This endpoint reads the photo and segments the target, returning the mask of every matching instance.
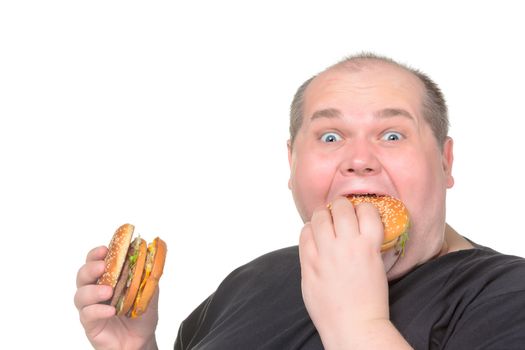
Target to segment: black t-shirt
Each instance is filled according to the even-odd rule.
[[[525,259],[501,254],[486,248],[479,248],[451,253],[428,262],[399,279],[389,283],[390,313],[391,321],[408,342],[416,349],[525,349]],[[205,301],[181,324],[175,346],[175,350],[198,349],[226,349],[230,350],[265,349],[292,349],[313,350],[323,349],[320,338],[305,308],[301,294],[300,267],[297,247],[290,247],[267,254],[233,271],[221,284],[217,290]]]

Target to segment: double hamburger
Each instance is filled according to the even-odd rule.
[[[105,260],[105,270],[102,276],[98,279],[97,283],[114,287],[112,299],[107,302],[116,308],[116,315],[123,315],[133,318],[140,316],[145,312],[154,293],[163,272],[167,250],[166,243],[157,236],[149,245],[139,236],[132,241],[134,226],[130,224],[124,224],[117,229],[110,242]]]

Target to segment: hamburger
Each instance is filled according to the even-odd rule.
[[[149,245],[139,236],[132,241],[134,226],[130,224],[124,224],[116,230],[109,245],[107,255],[105,259],[105,271],[96,283],[114,287],[112,298],[107,303],[115,307],[117,315],[123,315],[133,318],[140,316],[145,312],[154,293],[163,272],[167,250],[166,243],[157,236]]]
[[[372,203],[378,210],[384,229],[384,239],[381,248],[381,252],[394,248],[397,254],[404,255],[405,246],[408,239],[408,235],[409,223],[410,225],[408,210],[401,201],[391,196],[385,195],[380,195],[367,194],[363,195],[351,195],[347,197],[354,206],[364,202]]]

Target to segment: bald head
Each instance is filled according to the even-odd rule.
[[[356,73],[365,70],[371,70],[388,67],[396,70],[400,70],[414,77],[416,84],[420,84],[422,92],[421,96],[420,109],[421,113],[433,132],[439,146],[442,147],[448,134],[448,114],[446,104],[443,96],[438,86],[427,76],[421,72],[396,62],[389,58],[379,56],[371,54],[363,54],[346,58],[304,82],[297,91],[292,102],[290,113],[290,142],[292,146],[296,136],[303,122],[304,104],[307,97],[307,91],[312,82],[321,79],[327,75],[337,74],[337,72],[352,73]],[[396,80],[391,82],[396,85]]]

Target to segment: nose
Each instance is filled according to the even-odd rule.
[[[344,149],[340,169],[341,173],[346,176],[351,175],[365,176],[374,175],[381,171],[381,165],[374,150],[373,146],[365,142],[355,142]]]

